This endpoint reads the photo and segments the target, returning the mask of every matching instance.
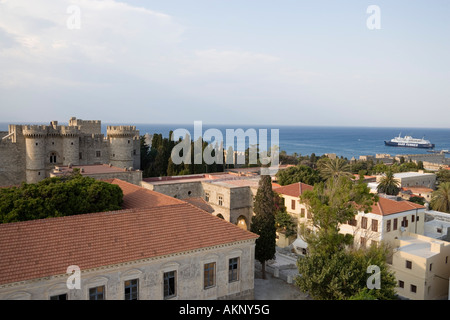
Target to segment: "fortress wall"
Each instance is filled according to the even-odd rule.
[[[87,134],[91,135],[94,134],[101,134],[101,121],[99,120],[87,120],[77,119],[73,116],[69,121],[69,126],[78,126],[83,134]]]
[[[25,162],[24,151],[20,144],[14,143],[9,142],[11,141],[0,141],[0,186],[4,186],[17,185],[21,184],[21,182],[26,180],[25,171]]]
[[[103,135],[87,135],[79,138],[79,153],[81,153],[81,157],[78,161],[80,165],[95,164],[108,164],[109,158],[109,151],[107,145],[107,141],[103,140]]]

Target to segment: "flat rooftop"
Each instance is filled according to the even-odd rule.
[[[435,175],[434,173],[430,173],[414,172],[403,172],[401,173],[395,173],[394,176],[396,178],[404,178],[415,177],[426,176]]]
[[[425,258],[429,258],[440,253],[431,250],[432,243],[442,243],[445,245],[445,241],[438,240],[433,238],[425,237],[402,236],[398,239],[408,243],[399,247],[398,250],[404,252],[420,257]]]
[[[72,173],[74,169],[80,169],[80,173],[84,175],[92,175],[99,174],[112,173],[127,172],[128,170],[105,164],[99,164],[95,165],[75,165],[70,167],[66,166],[57,166],[51,171],[52,175],[56,176],[68,174]]]

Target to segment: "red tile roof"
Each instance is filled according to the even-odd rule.
[[[55,275],[66,274],[67,266],[76,265],[82,270],[160,256],[239,241],[257,239],[257,235],[242,229],[226,221],[216,217],[187,203],[155,207],[96,213],[5,224],[0,224],[0,284],[3,284]]]
[[[119,179],[108,179],[103,181],[118,185],[122,190],[124,195],[123,198],[124,201],[122,207],[124,209],[151,207],[170,205],[184,203],[184,202],[178,199],[141,187]]]
[[[419,204],[414,203],[409,201],[397,201],[381,197],[380,196],[377,204],[372,205],[372,213],[384,216],[403,212],[418,209],[424,209],[425,207]]]
[[[286,195],[294,197],[300,197],[300,196],[304,191],[309,190],[313,190],[313,186],[303,183],[298,182],[300,183],[295,183],[281,187],[272,189],[276,192],[280,194]]]
[[[213,213],[215,211],[212,207],[207,201],[200,197],[191,197],[193,198],[187,198],[182,200],[186,202],[187,202],[198,208],[203,210],[209,213]]]

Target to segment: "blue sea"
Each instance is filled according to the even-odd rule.
[[[270,129],[278,129],[280,150],[284,150],[289,154],[309,155],[313,153],[320,155],[327,153],[334,153],[349,159],[353,157],[357,158],[362,155],[389,154],[393,155],[402,154],[428,154],[427,149],[393,147],[384,146],[384,140],[389,140],[399,135],[410,135],[416,138],[424,137],[436,145],[435,150],[450,150],[450,128],[404,128],[358,127],[329,127],[307,126],[250,126],[220,125],[208,125],[203,122],[202,133],[211,128],[220,130],[224,138],[226,137],[226,129],[255,129],[258,133],[258,129],[268,129],[267,138],[270,144]],[[168,138],[170,130],[182,128],[188,130],[195,139],[194,123],[185,125],[181,124],[135,124],[127,123],[124,125],[135,125],[142,135],[146,133],[152,134],[159,133]],[[0,131],[8,131],[8,124],[0,122]],[[106,125],[120,125],[116,123],[102,123],[102,131],[106,134]]]

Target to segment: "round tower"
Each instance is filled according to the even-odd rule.
[[[79,141],[80,131],[78,127],[62,126],[61,131],[63,150],[63,165],[68,165],[70,164],[75,165],[79,165],[79,151],[80,153],[79,145]]]
[[[23,127],[23,134],[25,138],[26,154],[26,183],[34,183],[38,182],[42,180],[46,177],[45,162],[46,156],[46,147],[45,143],[46,141],[47,131],[45,126],[31,125]]]
[[[136,135],[136,126],[107,126],[107,135],[110,145],[110,164],[117,167],[122,168],[128,168],[133,167],[133,158],[134,142],[133,140]]]

